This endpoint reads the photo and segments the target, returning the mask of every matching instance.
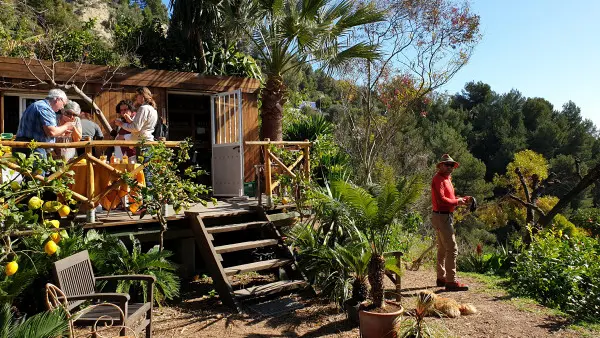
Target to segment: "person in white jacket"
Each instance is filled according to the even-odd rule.
[[[153,98],[150,90],[146,87],[140,87],[136,89],[135,103],[138,108],[135,117],[131,118],[128,113],[121,116],[126,120],[125,122],[118,120],[114,121],[116,125],[126,130],[131,132],[131,140],[137,140],[154,141],[154,129],[158,120],[158,113],[156,109],[157,105]],[[152,156],[150,147],[142,147],[139,152],[135,152],[143,157],[143,163],[148,162]],[[148,168],[144,168],[144,172],[147,186],[152,187],[152,174]]]
[[[158,113],[156,109],[156,103],[153,99],[151,91],[146,87],[141,87],[136,89],[135,103],[138,108],[136,115],[132,118],[129,114],[123,114],[122,116],[126,121],[115,120],[115,124],[120,127],[130,132],[132,136],[130,140],[137,140],[154,141],[154,129],[158,120]]]

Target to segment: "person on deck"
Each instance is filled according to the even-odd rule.
[[[138,108],[135,117],[132,118],[126,114],[123,114],[123,118],[128,122],[123,122],[119,120],[114,121],[116,125],[132,133],[132,140],[154,141],[154,132],[158,119],[157,105],[150,90],[146,87],[140,87],[136,89],[135,103]],[[150,152],[151,148],[144,145],[137,154],[143,157],[143,162],[147,162],[151,159],[152,155]],[[149,169],[145,167],[144,172],[147,186],[152,187],[152,175]]]
[[[68,101],[58,118],[58,122],[59,126],[70,124],[74,126],[72,132],[56,137],[56,143],[60,143],[77,142],[81,140],[82,136],[82,125],[79,116],[81,112],[79,104],[73,101]],[[56,155],[67,161],[77,156],[77,152],[75,148],[60,148],[55,150]]]
[[[132,140],[137,140],[154,141],[154,129],[158,120],[158,113],[156,109],[157,106],[149,89],[145,87],[141,87],[136,89],[135,103],[138,109],[134,117],[127,114],[122,115],[125,121],[118,120],[114,121],[116,125],[132,133]]]
[[[29,142],[33,141],[42,142],[55,142],[55,137],[69,134],[73,131],[75,126],[70,123],[59,126],[57,125],[56,112],[60,111],[68,101],[67,95],[61,89],[51,89],[47,95],[46,99],[37,101],[28,106],[21,116],[15,141]],[[46,149],[40,148],[36,148],[34,152],[45,158],[48,155]],[[18,148],[13,151],[29,154],[29,149]]]
[[[122,100],[117,104],[116,108],[116,112],[119,117],[115,121],[115,125],[117,120],[122,122],[126,122],[131,123],[136,116],[136,112],[132,100]],[[115,140],[131,140],[131,132],[119,126],[114,132]],[[121,152],[120,156],[116,148],[116,157],[120,157],[124,156],[123,155],[128,157],[135,156],[136,154],[135,148],[129,147],[119,147]]]
[[[103,140],[104,136],[102,131],[99,125],[93,121],[92,114],[87,112],[82,112],[81,115],[82,134],[82,138],[88,137],[92,140]]]
[[[448,154],[444,154],[437,166],[437,174],[433,177],[431,185],[432,207],[433,211],[432,218],[432,225],[436,231],[437,255],[437,277],[436,284],[439,288],[445,286],[446,291],[464,291],[468,290],[468,286],[456,280],[456,260],[458,253],[458,249],[455,236],[453,212],[457,206],[467,204],[471,200],[470,196],[461,197],[455,196],[454,188],[451,179],[451,175],[454,170],[459,167],[459,163],[453,160]]]

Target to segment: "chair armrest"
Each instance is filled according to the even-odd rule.
[[[91,294],[87,294],[71,296],[67,296],[67,301],[88,300],[93,300],[95,299],[107,301],[118,301],[123,303],[128,302],[130,298],[129,294],[123,293],[93,293]]]
[[[150,283],[154,283],[157,279],[153,276],[149,275],[113,275],[111,276],[105,276],[95,277],[95,281],[101,281],[122,280],[139,280],[146,281]]]

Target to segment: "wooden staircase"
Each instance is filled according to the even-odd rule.
[[[296,212],[285,212],[278,210],[267,212],[261,208],[255,208],[211,216],[205,216],[192,212],[186,212],[199,250],[212,278],[215,289],[219,294],[223,303],[241,312],[241,301],[249,300],[305,288],[309,285],[297,267],[289,248],[284,245],[279,227],[291,225],[295,218],[300,215]],[[262,271],[266,273],[269,269],[275,272],[285,271],[276,275],[288,276],[276,281],[261,285],[254,285],[246,288],[234,290],[230,279],[239,274]]]

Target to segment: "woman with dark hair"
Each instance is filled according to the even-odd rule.
[[[114,122],[118,125],[116,121],[131,123],[136,115],[135,109],[131,100],[122,100],[117,104],[116,108],[116,112],[118,117]],[[121,127],[116,130],[116,135],[115,140],[127,140],[131,139],[131,136],[126,136],[131,134],[131,132]],[[122,155],[129,157],[136,155],[135,148],[125,147],[120,147]],[[114,156],[121,157],[118,152]]]
[[[158,120],[158,113],[156,109],[156,103],[153,99],[152,94],[147,87],[141,87],[136,89],[135,104],[138,108],[137,112],[134,117],[127,114],[123,114],[124,122],[119,120],[115,121],[116,125],[132,133],[132,140],[137,140],[154,141],[154,129]]]

